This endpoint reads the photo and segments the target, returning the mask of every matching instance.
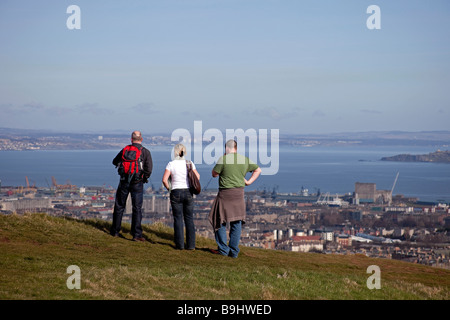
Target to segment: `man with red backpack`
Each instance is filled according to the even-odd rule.
[[[118,172],[120,176],[120,181],[117,189],[113,214],[113,220],[110,232],[112,236],[118,236],[121,228],[122,217],[126,206],[128,195],[131,194],[132,208],[132,218],[131,233],[133,237],[133,241],[145,241],[142,235],[142,228],[141,223],[142,217],[143,191],[143,184],[147,182],[152,172],[153,166],[151,154],[149,150],[142,146],[143,139],[140,131],[134,131],[131,136],[131,144],[122,149],[113,160],[113,164],[118,168]]]

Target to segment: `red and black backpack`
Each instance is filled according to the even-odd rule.
[[[130,183],[133,179],[136,180],[141,179],[142,175],[143,166],[141,156],[142,146],[138,147],[132,145],[128,145],[122,149],[122,160],[119,166],[118,170],[121,177],[126,177]]]

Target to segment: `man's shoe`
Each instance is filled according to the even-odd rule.
[[[209,249],[212,254],[220,255],[224,256],[225,255],[220,252],[220,251],[213,249]]]
[[[124,238],[124,236],[123,235],[119,233],[114,233],[116,234],[112,233],[111,232],[111,236],[120,238]]]
[[[133,238],[132,241],[143,242],[147,241],[146,240],[145,238],[141,237],[135,237],[137,238]]]

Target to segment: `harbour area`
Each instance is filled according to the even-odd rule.
[[[327,254],[361,254],[367,256],[401,260],[450,269],[450,209],[447,203],[424,203],[415,198],[408,198],[401,195],[392,195],[392,190],[377,190],[374,183],[357,183],[353,192],[332,195],[320,192],[310,193],[308,189],[303,187],[296,193],[279,193],[275,188],[245,192],[247,215],[241,238],[241,245],[266,249]],[[111,222],[116,189],[109,186],[79,186],[68,184],[59,185],[53,180],[53,184],[45,188],[32,186],[20,187],[0,186],[0,209],[2,214],[21,214],[38,213],[82,219],[99,219]],[[143,224],[161,223],[172,227],[173,222],[168,191],[150,188],[145,190],[143,209]],[[212,203],[217,193],[216,189],[203,190],[195,198],[195,208],[194,213],[196,232],[199,236],[210,238],[215,237],[208,218]],[[131,200],[122,219],[126,223],[131,223]]]

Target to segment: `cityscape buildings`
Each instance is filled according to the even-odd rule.
[[[401,260],[444,268],[450,268],[450,208],[445,204],[420,204],[417,200],[397,195],[393,197],[390,191],[376,190],[376,185],[371,183],[355,183],[354,193],[334,196],[326,201],[322,194],[310,194],[307,189],[302,188],[299,193],[284,194],[275,192],[257,191],[246,192],[247,219],[243,227],[241,245],[259,248],[300,252],[313,252],[323,254],[362,254],[366,256]],[[114,203],[115,189],[111,187],[78,187],[71,185],[55,185],[50,188],[0,186],[0,209],[2,214],[45,213],[58,216],[67,216],[80,219],[98,219],[111,221]],[[172,227],[173,222],[168,192],[162,189],[154,190],[150,188],[145,191],[143,210],[143,224],[161,223]],[[194,215],[197,235],[213,239],[214,235],[208,220],[208,214],[218,190],[204,190],[195,199],[195,210]],[[131,203],[128,203],[123,220],[126,224],[131,222]]]

